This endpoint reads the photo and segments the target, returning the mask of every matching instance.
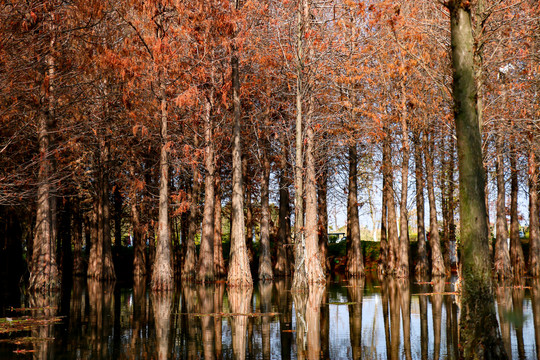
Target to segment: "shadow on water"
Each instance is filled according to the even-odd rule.
[[[130,289],[114,283],[80,280],[74,280],[71,289],[60,296],[23,296],[4,306],[4,318],[0,319],[0,358],[7,359],[246,359],[458,359],[459,297],[453,291],[453,284],[444,279],[418,283],[392,278],[378,279],[370,277],[333,282],[312,288],[307,292],[291,292],[289,279],[260,283],[248,288],[227,288],[225,284],[180,286],[178,292],[154,293],[148,291],[146,279],[135,281]],[[513,359],[540,359],[540,280],[530,281],[524,286],[501,282],[496,288],[497,310],[504,344]]]

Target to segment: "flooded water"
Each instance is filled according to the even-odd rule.
[[[90,281],[75,282],[71,290],[56,298],[21,298],[20,303],[4,304],[1,321],[13,325],[11,332],[0,333],[0,359],[283,359],[456,359],[458,348],[459,299],[451,282],[419,283],[390,279],[382,282],[369,278],[358,280],[329,282],[326,287],[315,287],[308,293],[291,293],[289,281],[284,280],[255,285],[252,289],[227,289],[224,283],[210,286],[182,287],[178,292],[169,294],[152,294],[143,283],[127,287]],[[521,287],[510,286],[497,288],[498,313],[505,344],[513,359],[540,359],[538,347],[540,340],[540,287],[538,283]]]

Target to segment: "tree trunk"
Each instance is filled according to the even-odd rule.
[[[110,222],[109,191],[109,182],[107,165],[109,161],[109,144],[102,134],[99,140],[99,148],[96,156],[99,160],[97,166],[96,199],[94,205],[92,240],[87,275],[90,278],[98,280],[114,280],[116,277],[112,259]]]
[[[51,145],[51,133],[54,122],[54,106],[52,100],[52,96],[54,80],[54,59],[51,51],[45,58],[47,70],[42,74],[44,79],[48,79],[48,85],[44,83],[42,87],[43,107],[38,112],[38,126],[39,164],[37,198],[35,236],[33,240],[33,247],[30,271],[29,290],[36,292],[44,292],[55,291],[60,288],[60,278],[56,260],[56,255],[51,204],[52,198],[52,189],[51,178],[52,174]],[[50,44],[51,50],[55,43],[55,38],[51,35]]]
[[[253,281],[249,264],[244,231],[244,216],[242,166],[241,125],[240,81],[239,74],[239,61],[236,46],[233,46],[233,54],[231,58],[233,101],[233,114],[234,118],[233,131],[232,170],[233,174],[232,179],[232,183],[231,244],[229,262],[228,281],[229,285],[247,285],[251,286]],[[239,10],[239,0],[235,0],[235,9]]]
[[[529,155],[529,214],[530,218],[529,223],[529,242],[530,246],[529,251],[529,271],[531,275],[536,278],[540,277],[540,226],[539,209],[540,205],[539,196],[539,180],[538,163],[535,156],[534,150],[531,149]]]
[[[80,206],[80,199],[76,198],[74,202],[73,213],[73,276],[82,276],[84,273],[84,263],[82,245],[83,247],[83,223],[81,211]]]
[[[362,359],[362,309],[365,278],[361,277],[359,278],[354,278],[349,280],[349,285],[347,289],[349,305],[348,304],[349,312],[349,329],[352,353],[352,359]]]
[[[382,152],[381,173],[383,174],[382,189],[381,214],[381,228],[380,251],[377,268],[379,276],[387,275],[387,264],[389,255],[387,231],[387,212],[388,212],[386,200],[388,196],[388,174],[387,167],[390,154],[389,140],[386,137],[383,139]]]
[[[347,271],[350,276],[364,276],[364,266],[361,248],[361,236],[359,222],[357,192],[358,188],[357,181],[358,183],[357,175],[358,157],[356,145],[349,145],[349,172],[348,187],[347,210],[347,228],[348,236],[347,240],[349,243],[347,258]]]
[[[317,196],[318,200],[318,227],[319,249],[319,258],[324,271],[326,274],[330,267],[329,259],[327,255],[328,251],[328,206],[327,202],[328,180],[328,169],[327,160],[325,156],[320,166],[321,172],[317,178],[318,184]]]
[[[118,247],[122,246],[122,225],[121,227],[122,217],[123,199],[118,187],[117,185],[113,191],[114,207],[114,224],[115,228],[114,229],[115,239],[114,246]]]
[[[185,249],[185,254],[181,278],[184,280],[191,281],[195,279],[196,256],[195,237],[198,228],[199,208],[198,201],[199,203],[200,183],[200,175],[197,164],[192,165],[193,175],[192,185],[188,200],[190,203],[188,219],[188,233],[183,245]],[[194,134],[194,148],[199,148],[199,139],[197,134]]]
[[[173,294],[169,292],[162,292],[160,293],[153,293],[152,298],[153,310],[155,322],[155,330],[157,353],[157,359],[162,360],[168,359],[171,357],[170,350],[170,346],[171,318],[173,299]]]
[[[226,274],[225,264],[223,256],[222,237],[222,217],[221,194],[221,180],[219,175],[216,171],[215,178],[215,191],[214,210],[214,274],[216,278],[223,278]]]
[[[305,265],[305,239],[303,198],[304,194],[303,175],[304,170],[303,155],[303,99],[305,90],[304,85],[304,47],[306,22],[309,12],[309,7],[308,0],[300,0],[297,12],[297,31],[296,35],[297,39],[296,80],[296,111],[295,134],[295,174],[294,178],[295,194],[295,217],[294,240],[294,258],[295,262],[292,288],[296,289],[307,288],[308,284],[307,275]]]
[[[425,232],[424,211],[424,187],[422,151],[419,138],[419,135],[414,138],[415,158],[415,169],[416,201],[417,223],[417,262],[415,268],[415,276],[420,280],[426,280],[429,273],[429,263],[427,254]]]
[[[274,267],[274,276],[286,276],[290,274],[289,254],[290,232],[291,228],[290,219],[290,198],[289,189],[290,181],[287,176],[286,172],[287,166],[287,150],[285,134],[282,132],[281,141],[282,152],[280,160],[279,194],[279,220],[278,237],[276,247],[276,263]]]
[[[512,269],[510,263],[510,257],[507,244],[508,230],[506,216],[506,198],[504,172],[503,143],[502,136],[499,132],[496,142],[496,150],[497,154],[496,159],[497,198],[496,240],[495,249],[494,268],[499,280],[510,279],[512,278]]]
[[[174,283],[174,275],[172,267],[172,257],[168,210],[169,178],[168,153],[167,116],[168,118],[167,107],[166,92],[163,73],[158,75],[160,83],[160,106],[161,139],[160,161],[159,166],[160,171],[159,184],[159,203],[158,226],[158,235],[156,245],[156,251],[152,274],[152,289],[155,291],[169,291],[173,289]]]
[[[432,276],[445,276],[446,272],[444,264],[444,260],[441,252],[440,243],[439,231],[437,219],[437,215],[434,185],[434,168],[433,157],[432,157],[434,149],[433,138],[433,134],[428,141],[428,137],[427,132],[424,132],[423,137],[424,152],[425,157],[427,186],[430,211],[430,230],[428,239],[431,249],[432,270],[431,272]]]
[[[309,284],[320,283],[325,282],[325,275],[318,255],[319,251],[318,226],[317,213],[318,209],[317,192],[317,183],[315,165],[314,133],[313,126],[310,124],[307,128],[306,169],[306,225],[305,258],[305,265]],[[311,114],[311,105],[309,111]]]
[[[135,194],[133,194],[131,201],[131,219],[133,235],[133,247],[134,251],[133,266],[133,273],[134,279],[139,279],[146,275],[146,271],[147,267],[146,262],[146,246],[145,242],[143,238],[143,233],[140,222],[140,215]]]
[[[400,218],[399,247],[398,263],[396,275],[400,278],[409,278],[409,245],[408,222],[407,202],[408,198],[408,180],[410,151],[407,120],[407,107],[404,81],[402,79],[401,84],[401,112],[400,116],[401,120],[402,138],[402,155],[401,178]]]
[[[205,183],[204,204],[201,241],[200,246],[198,266],[196,278],[198,282],[211,282],[214,278],[214,256],[213,252],[214,248],[214,223],[215,193],[214,195],[215,187],[214,181],[215,171],[215,162],[212,133],[213,131],[213,126],[211,117],[212,95],[210,95],[210,100],[207,99],[205,105],[205,166],[206,170]]]
[[[510,257],[512,265],[514,278],[516,281],[520,281],[525,273],[525,261],[519,233],[518,204],[518,174],[515,150],[513,148],[510,157],[511,179],[511,193],[510,216]]]
[[[270,161],[266,149],[263,149],[263,172],[261,180],[261,213],[260,236],[260,249],[259,272],[259,279],[263,281],[268,281],[273,279],[272,265],[270,251],[270,221],[269,198],[270,163]]]
[[[488,243],[488,225],[486,221],[485,195],[484,190],[485,178],[482,161],[482,148],[476,100],[477,93],[473,55],[474,40],[472,32],[470,8],[459,0],[451,0],[449,4],[451,27],[451,35],[453,74],[453,92],[459,166],[459,179],[462,265],[462,312],[460,318],[460,339],[462,355],[465,359],[507,359],[496,316],[491,274],[491,266]]]
[[[387,188],[386,191],[386,200],[385,200],[387,211],[388,246],[387,269],[387,273],[395,275],[398,264],[399,240],[398,236],[397,219],[395,205],[394,192],[393,167],[391,163],[391,159],[390,136],[388,128],[386,131],[388,137],[387,141],[388,153],[388,162],[385,166],[386,176],[387,180],[385,184]]]
[[[247,330],[249,319],[248,315],[251,311],[252,291],[252,287],[244,287],[238,286],[234,287],[228,286],[228,296],[231,312],[237,314],[244,314],[242,315],[237,315],[232,317],[232,337],[233,359],[242,360],[246,359],[247,340],[252,338],[247,336]]]

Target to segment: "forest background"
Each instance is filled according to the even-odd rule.
[[[358,207],[382,227],[376,236],[380,239],[379,273],[405,277],[449,274],[451,268],[450,249],[460,238],[456,139],[448,4],[435,1],[172,1],[43,1],[1,2],[0,19],[0,216],[3,271],[25,272],[31,289],[45,291],[59,288],[63,277],[82,275],[103,280],[114,279],[113,248],[129,245],[133,247],[133,277],[150,276],[154,290],[172,289],[175,277],[206,282],[227,276],[230,285],[251,284],[254,276],[264,279],[295,273],[295,287],[322,280],[331,265],[327,263],[328,201],[347,204],[347,273],[352,276],[364,274]],[[464,5],[472,12],[477,109],[481,133],[487,207],[496,221],[491,246],[494,272],[500,279],[540,274],[538,159],[539,155],[540,9],[537,1],[478,0]],[[413,264],[409,232],[417,234]],[[520,215],[517,202],[529,210]],[[520,223],[527,226],[520,239]]]

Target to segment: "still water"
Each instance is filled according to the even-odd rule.
[[[257,284],[251,289],[227,288],[224,283],[208,286],[185,286],[175,293],[158,295],[148,291],[144,283],[125,286],[87,281],[74,282],[71,290],[56,298],[22,297],[20,301],[2,309],[2,316],[13,323],[26,320],[30,322],[17,331],[0,333],[0,359],[264,359],[457,359],[458,343],[459,299],[453,283],[442,280],[429,283],[420,283],[391,279],[381,281],[369,277],[361,280],[335,280],[322,287],[313,288],[309,293],[291,293],[290,282],[285,280]],[[498,314],[505,345],[513,359],[540,359],[540,281],[526,286],[501,286],[496,289]]]

